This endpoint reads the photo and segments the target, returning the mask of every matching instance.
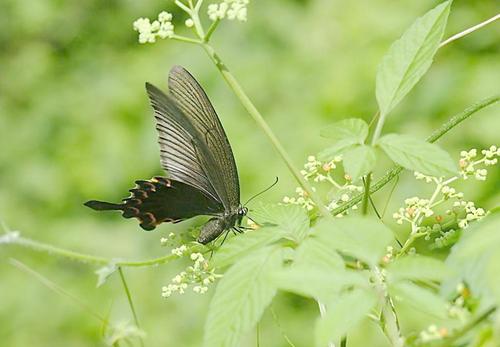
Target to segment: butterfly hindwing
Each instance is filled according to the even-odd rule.
[[[96,210],[121,210],[124,218],[138,218],[141,228],[148,230],[153,230],[159,223],[176,223],[189,218],[199,215],[220,215],[223,211],[223,206],[219,203],[199,190],[185,183],[162,177],[156,177],[150,180],[142,180],[136,181],[136,187],[130,189],[131,196],[124,199],[121,204],[115,204],[97,201],[90,201],[84,204]]]

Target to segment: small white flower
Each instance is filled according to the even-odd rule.
[[[186,27],[190,28],[194,26],[194,22],[193,20],[189,18],[189,20],[188,18],[185,22]]]

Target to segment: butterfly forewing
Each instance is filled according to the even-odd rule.
[[[175,100],[179,108],[198,132],[197,141],[200,147],[207,147],[199,149],[199,155],[200,159],[206,167],[206,173],[212,185],[221,199],[225,207],[233,211],[239,206],[240,200],[240,190],[237,169],[231,147],[221,123],[212,105],[203,89],[189,72],[180,66],[176,66],[171,69],[169,76],[169,91]],[[212,158],[206,158],[206,152]]]
[[[201,190],[216,200],[222,202],[210,181],[198,157],[198,152],[195,146],[196,131],[170,96],[166,95],[160,90],[154,86],[147,83],[146,88],[154,111],[157,124],[156,128],[159,134],[160,154],[162,167],[168,172],[171,178],[193,186]]]

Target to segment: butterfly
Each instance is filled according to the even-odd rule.
[[[240,188],[237,168],[229,141],[215,110],[201,86],[189,72],[180,66],[174,66],[170,71],[168,79],[169,94],[164,93],[152,84],[146,83],[146,90],[154,111],[159,138],[161,165],[168,173],[168,177],[157,176],[149,180],[138,180],[135,187],[129,190],[131,195],[120,203],[114,203],[92,200],[84,204],[95,210],[121,210],[123,218],[138,218],[141,227],[146,230],[152,230],[162,223],[176,223],[200,215],[212,216],[202,227],[197,241],[205,245],[214,240],[225,231],[232,230],[240,231],[243,218],[249,210],[240,204]]]

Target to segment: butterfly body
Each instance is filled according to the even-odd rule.
[[[135,187],[130,189],[131,195],[119,204],[110,203],[92,200],[84,204],[96,210],[120,210],[124,218],[137,218],[144,230],[153,230],[158,225],[165,222],[176,223],[198,215],[204,215],[213,217],[202,227],[198,242],[205,244],[215,239],[226,230],[234,229],[239,230],[243,218],[248,210],[241,206],[238,173],[230,145],[221,123],[214,109],[204,91],[194,78],[182,67],[176,66],[169,73],[169,96],[150,84],[146,83],[146,89],[155,112],[156,126],[159,135],[160,153],[162,167],[169,173],[168,177],[157,176],[149,180],[138,180]]]

